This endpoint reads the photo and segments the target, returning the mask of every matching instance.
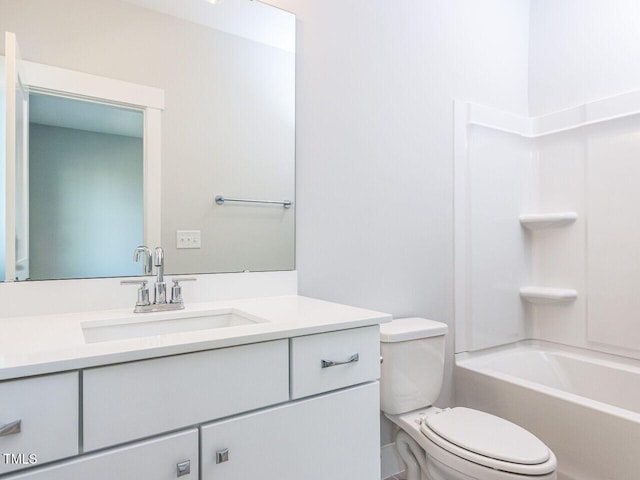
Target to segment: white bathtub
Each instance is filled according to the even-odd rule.
[[[455,386],[456,404],[480,409],[508,419],[532,431],[552,449],[558,458],[559,479],[584,480],[640,480],[640,361],[542,342],[527,341],[507,346],[470,353],[456,354]]]

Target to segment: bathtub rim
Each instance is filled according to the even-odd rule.
[[[486,358],[520,350],[533,350],[550,353],[594,364],[618,369],[640,375],[640,360],[541,340],[527,339],[504,345],[492,347],[470,352],[460,352],[455,354],[454,361],[454,370],[462,369],[522,387],[526,389],[542,393],[561,400],[578,404],[586,408],[598,411],[640,424],[640,413],[580,395],[562,390],[483,366],[474,365],[473,363]]]

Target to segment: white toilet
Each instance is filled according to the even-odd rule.
[[[387,417],[401,428],[396,438],[396,447],[406,466],[407,480],[555,480],[557,461],[552,451],[530,432],[508,421],[484,412],[461,407],[441,409],[432,406],[441,391],[444,368],[444,349],[447,326],[442,323],[420,318],[404,318],[381,325],[381,351],[383,359],[380,383],[381,395],[381,408]]]

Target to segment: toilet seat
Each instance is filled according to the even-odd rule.
[[[462,407],[450,408],[435,414],[426,416],[420,426],[420,432],[435,444],[452,454],[480,465],[507,472],[524,475],[544,475],[554,471],[557,464],[555,457],[548,447],[530,432],[504,419],[479,411]]]

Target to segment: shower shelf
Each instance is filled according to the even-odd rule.
[[[520,288],[520,297],[527,302],[537,304],[543,304],[562,303],[575,301],[577,297],[577,291],[573,289],[566,289],[545,287],[529,286]]]
[[[575,222],[577,218],[577,212],[562,212],[560,213],[532,214],[522,214],[519,218],[521,225],[531,230],[535,230],[553,228],[564,226]]]

